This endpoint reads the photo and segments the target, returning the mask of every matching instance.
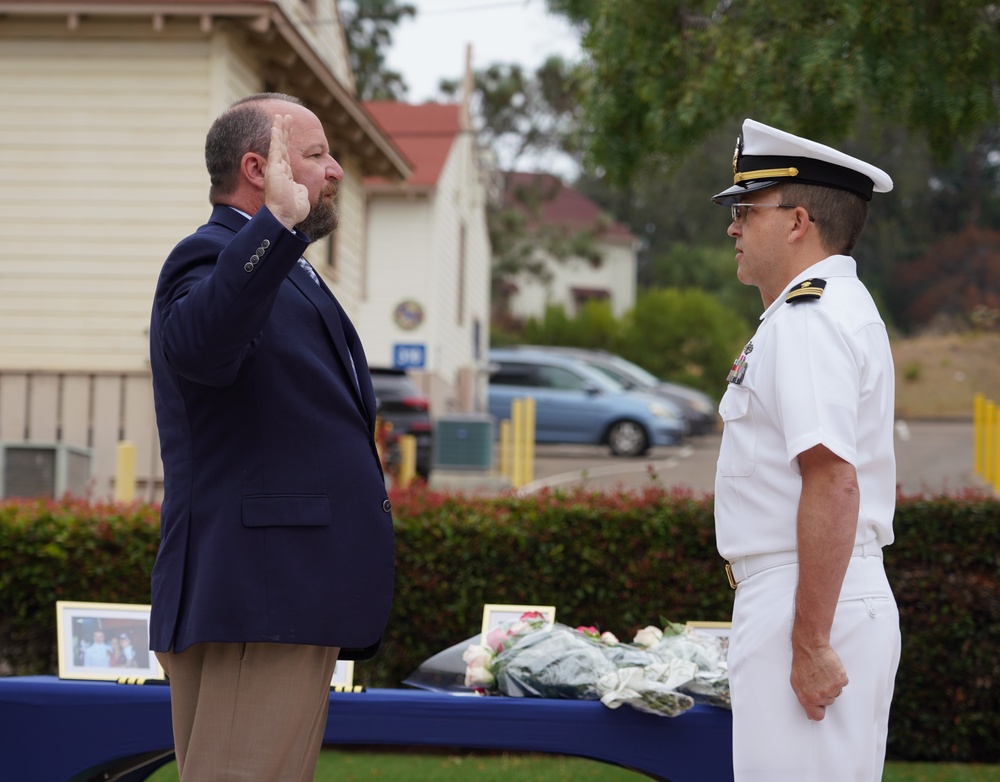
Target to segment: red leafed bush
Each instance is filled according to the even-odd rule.
[[[441,493],[423,487],[391,493],[397,536],[397,569],[394,608],[380,654],[355,668],[356,682],[374,687],[396,687],[429,656],[478,634],[484,603],[555,605],[560,624],[593,626],[627,639],[646,625],[693,620],[730,620],[732,597],[715,545],[712,497],[654,488],[638,493],[547,492],[527,497],[480,497]],[[972,492],[956,497],[899,497],[895,522],[896,542],[885,550],[886,565],[900,608],[904,644],[890,726],[889,757],[906,760],[997,762],[1000,751],[1000,500]],[[39,502],[0,501],[0,671],[19,674],[56,672],[55,600],[149,603],[149,575],[160,536],[156,505],[94,505],[75,501]]]

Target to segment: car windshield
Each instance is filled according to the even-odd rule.
[[[605,378],[611,382],[618,390],[627,390],[635,385],[628,382],[621,374],[606,366],[597,364],[592,364],[588,361],[588,366],[600,373]]]
[[[620,365],[625,372],[634,377],[636,381],[648,386],[658,386],[662,381],[647,370],[624,359],[617,359],[616,363]]]

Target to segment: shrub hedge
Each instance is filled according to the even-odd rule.
[[[478,633],[484,603],[552,604],[561,623],[594,625],[626,639],[646,625],[689,620],[729,620],[733,598],[715,548],[711,497],[651,488],[639,494],[547,493],[530,497],[475,498],[420,489],[392,493],[397,533],[397,581],[393,613],[380,655],[355,667],[355,681],[375,687],[396,687],[427,658]],[[971,493],[960,497],[899,497],[895,524],[897,541],[884,553],[901,612],[904,646],[890,726],[889,756],[901,760],[1000,762],[1000,585],[1000,500]],[[0,504],[0,660],[7,674],[56,673],[55,600],[149,603],[149,576],[158,542],[158,510],[155,506],[11,501]]]

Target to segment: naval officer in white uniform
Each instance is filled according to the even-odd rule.
[[[850,255],[865,223],[871,194],[890,191],[893,182],[884,171],[831,148],[746,119],[733,161],[734,184],[712,199],[733,211],[728,233],[735,241],[738,279],[759,289],[764,309],[758,330],[734,362],[720,409],[725,425],[717,468],[715,510],[718,547],[735,593],[729,656],[734,726],[735,782],[879,782],[882,777],[889,709],[900,650],[898,611],[883,567],[882,547],[891,544],[896,484],[893,446],[894,374],[887,331]]]

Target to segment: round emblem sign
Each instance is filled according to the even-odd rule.
[[[394,322],[401,328],[405,330],[411,330],[416,328],[422,323],[424,315],[422,306],[417,302],[413,300],[404,300],[397,305],[394,311]]]

